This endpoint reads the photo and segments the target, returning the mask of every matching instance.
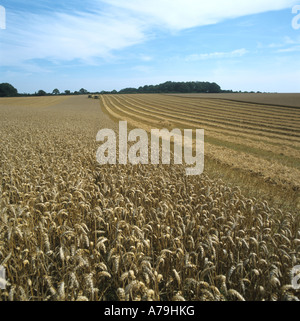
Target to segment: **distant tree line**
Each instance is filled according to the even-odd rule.
[[[232,93],[235,91],[229,90],[222,90],[220,86],[214,82],[201,82],[197,81],[189,82],[176,82],[169,81],[156,85],[148,85],[142,86],[138,88],[125,88],[118,91],[117,90],[96,92],[90,92],[86,89],[82,88],[78,91],[71,92],[70,90],[66,90],[63,92],[56,88],[50,93],[48,93],[41,89],[33,94],[22,93],[18,93],[17,89],[8,83],[0,83],[0,97],[32,96],[41,96],[64,95],[80,95],[103,94],[137,94],[141,93],[145,94],[149,93]],[[255,93],[252,90],[251,93]]]
[[[221,88],[218,84],[214,83],[206,82],[176,82],[168,81],[162,84],[154,85],[148,85],[141,87],[137,89],[133,88],[126,88],[121,90],[120,93],[177,93],[221,93]]]
[[[214,83],[206,82],[176,82],[169,81],[156,85],[148,85],[142,86],[138,88],[130,88],[132,87],[121,89],[118,93],[116,90],[110,91],[103,91],[99,94],[127,94],[150,93],[218,93],[223,92],[221,88],[218,84]]]
[[[84,95],[89,94],[88,90],[82,88],[78,91],[71,92],[70,90],[65,90],[64,92],[60,92],[57,88],[52,91],[51,93],[47,93],[47,92],[41,89],[34,93],[35,94],[23,93],[18,93],[18,90],[10,84],[8,83],[0,83],[0,97],[7,97],[28,96],[40,96],[61,95]]]
[[[34,94],[32,95],[39,96],[56,95],[85,95],[89,94],[88,90],[82,88],[78,91],[71,92],[70,90],[65,90],[64,92],[60,92],[59,89],[55,88],[52,92],[53,93],[47,93],[43,90],[40,90]]]

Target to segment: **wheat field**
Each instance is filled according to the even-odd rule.
[[[0,99],[0,156],[0,266],[5,267],[7,279],[6,289],[0,291],[0,301],[97,301],[101,300],[190,301],[299,301],[300,293],[292,287],[293,267],[300,264],[299,184],[299,126],[300,110],[208,99],[199,100],[161,95],[106,95],[95,101],[84,96]],[[126,119],[131,126],[142,128],[204,128],[206,132],[205,151],[209,167],[201,176],[186,176],[184,165],[99,165],[96,161],[96,134],[102,128],[111,128],[117,132],[119,119]],[[240,186],[227,179],[226,169],[252,180],[260,179],[266,184],[276,186],[278,193],[269,202],[264,195],[253,197]],[[278,206],[277,196],[291,194],[288,209]],[[214,178],[214,171],[226,174]]]
[[[270,194],[278,194],[277,201],[282,207],[281,198],[288,198],[290,202],[287,206],[289,210],[293,208],[300,209],[300,200],[299,196],[300,178],[300,108],[267,105],[250,102],[234,101],[221,98],[206,98],[202,95],[117,95],[101,96],[101,104],[106,112],[117,119],[127,120],[134,127],[141,127],[149,131],[153,128],[178,128],[205,129],[205,155],[210,161],[214,160],[216,164],[210,171],[212,173],[218,171],[221,165],[221,172],[225,172],[224,166],[234,169],[243,176],[250,175],[250,180],[239,182],[235,173],[235,182],[245,186],[252,186],[256,181],[256,186],[251,189],[256,189],[263,185],[259,193],[264,193],[263,189],[267,189]],[[274,201],[275,197],[269,199]],[[265,198],[270,195],[263,195]],[[273,191],[268,189],[273,187]]]

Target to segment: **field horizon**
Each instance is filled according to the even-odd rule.
[[[246,102],[253,103],[257,103],[269,105],[277,105],[285,107],[295,107],[300,108],[300,93],[282,93],[277,93],[222,93],[212,94],[208,93],[200,94],[191,94],[187,93],[183,94],[166,94],[169,95],[173,95],[182,97],[197,98],[227,99],[228,100]]]

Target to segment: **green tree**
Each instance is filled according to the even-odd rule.
[[[208,88],[208,92],[211,93],[219,93],[221,92],[221,88],[218,84],[214,83],[210,83]]]
[[[65,90],[65,94],[68,95],[72,94],[71,93],[71,91],[69,90]]]
[[[52,94],[55,95],[59,95],[60,93],[60,92],[57,88],[53,90]]]
[[[0,86],[0,97],[13,97],[18,95],[18,93],[17,89],[12,86],[11,84],[7,83],[1,83]]]
[[[88,91],[86,89],[82,88],[79,90],[79,93],[83,95],[88,94]]]
[[[37,94],[37,96],[45,96],[47,93],[43,90],[39,90]]]

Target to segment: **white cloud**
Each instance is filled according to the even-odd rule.
[[[150,23],[157,26],[162,26],[174,30],[178,30],[217,23],[225,19],[234,18],[252,14],[260,13],[273,10],[279,10],[291,7],[299,1],[293,0],[253,0],[249,1],[231,0],[212,0],[208,1],[202,0],[142,0],[104,0],[105,2],[120,8],[126,9],[133,14],[137,14]]]
[[[299,51],[300,45],[300,37],[292,38],[288,36],[282,38],[281,42],[276,43],[272,43],[264,45],[265,44],[259,43],[257,44],[258,49],[274,49],[276,53],[292,52]]]
[[[142,22],[132,17],[117,12],[113,15],[105,14],[102,12],[96,12],[92,13],[75,13],[71,14],[61,13],[55,13],[52,15],[44,15],[31,14],[24,16],[15,13],[10,19],[14,22],[5,32],[0,34],[0,41],[1,45],[0,54],[0,65],[12,66],[21,65],[26,61],[37,59],[46,59],[53,62],[70,61],[77,59],[92,65],[97,58],[109,58],[113,50],[119,50],[144,41],[146,37],[143,28]]]
[[[201,60],[212,59],[217,59],[232,58],[239,57],[243,56],[249,52],[246,49],[242,48],[243,49],[239,49],[229,52],[215,52],[211,53],[197,54],[189,55],[185,60],[189,62]]]
[[[110,59],[116,51],[145,41],[154,35],[157,28],[175,31],[193,27],[216,23],[226,19],[273,10],[278,10],[290,7],[298,1],[287,0],[253,0],[249,1],[231,0],[146,0],[97,0],[93,1],[87,0],[85,4],[88,12],[78,12],[69,6],[67,10],[59,9],[59,11],[41,11],[40,13],[30,14],[22,12],[7,12],[7,29],[0,33],[0,66],[7,66],[22,67],[26,64],[35,64],[38,59],[46,59],[54,63],[62,63],[72,61],[79,61],[90,65],[97,64],[99,59]],[[213,58],[229,55],[226,53],[217,53],[206,56],[197,56],[201,59]],[[145,56],[143,61],[151,61]],[[236,52],[230,55],[245,54]]]
[[[146,55],[142,55],[140,58],[141,60],[145,62],[149,62],[153,60],[153,57]]]
[[[289,48],[281,49],[277,50],[277,52],[282,53],[295,52],[299,52],[300,50],[300,45],[296,46],[294,46]]]

